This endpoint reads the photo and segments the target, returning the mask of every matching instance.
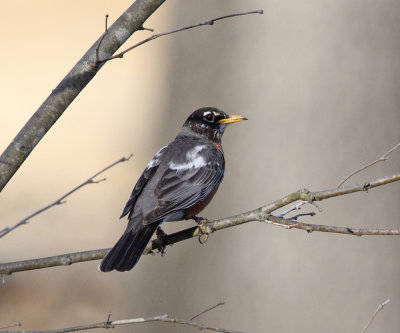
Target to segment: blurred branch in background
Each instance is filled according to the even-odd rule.
[[[36,146],[72,102],[79,94],[97,73],[101,68],[103,64],[96,64],[96,50],[101,39],[101,56],[108,57],[114,54],[121,46],[133,33],[142,28],[143,24],[165,0],[137,0],[127,9],[107,31],[106,35],[99,38],[52,92],[12,141],[0,157],[0,193],[6,185]]]
[[[123,157],[115,162],[106,167],[92,176],[84,182],[74,188],[52,203],[42,208],[23,219],[11,227],[7,227],[0,231],[0,238],[1,238],[10,232],[14,230],[22,225],[29,223],[30,219],[51,208],[52,207],[66,203],[67,202],[63,200],[86,185],[93,184],[97,184],[101,182],[107,180],[104,178],[97,180],[94,179],[104,172],[118,164],[129,160],[132,156],[132,154],[127,157]]]
[[[110,318],[111,314],[108,315],[107,321],[96,323],[53,330],[39,331],[30,331],[28,332],[43,333],[62,333],[99,328],[103,328],[107,329],[111,328],[115,328],[115,326],[133,324],[158,321],[163,322],[185,325],[195,327],[201,330],[205,329],[206,330],[229,333],[244,333],[244,332],[217,327],[210,326],[196,322],[191,321],[195,318],[205,313],[214,309],[219,306],[225,304],[221,302],[209,308],[196,315],[190,319],[183,319],[171,317],[169,315],[165,314],[151,317],[127,319],[111,321]],[[0,331],[0,333],[7,333],[5,332],[14,333],[22,333],[27,331],[10,330],[6,331]],[[7,326],[6,328],[11,326]]]
[[[309,232],[316,231],[337,233],[361,236],[364,235],[400,235],[400,229],[375,229],[342,227],[319,225],[300,222],[271,215],[271,213],[298,200],[310,202],[325,200],[331,198],[357,192],[367,191],[373,188],[398,181],[400,180],[400,173],[389,176],[382,177],[378,179],[334,189],[315,192],[311,192],[305,189],[299,190],[271,203],[251,211],[233,216],[213,221],[206,221],[197,227],[193,227],[168,235],[163,238],[163,246],[170,245],[194,237],[200,237],[205,234],[207,235],[216,231],[250,222],[259,222],[272,221],[272,224],[283,225],[289,226],[286,229],[301,229]],[[109,249],[96,250],[72,253],[49,257],[0,264],[0,274],[9,275],[15,272],[38,269],[56,266],[68,265],[79,262],[102,259]],[[160,246],[159,242],[153,241],[148,244],[143,254],[151,253],[155,250],[160,250]]]
[[[387,299],[387,300],[379,304],[373,315],[371,317],[364,328],[363,327],[362,333],[365,333],[368,328],[376,316],[384,307],[385,306],[390,302],[390,299]]]

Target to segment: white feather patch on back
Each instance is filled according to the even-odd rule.
[[[160,161],[159,162],[160,155],[161,157],[163,150],[168,146],[164,146],[157,152],[153,158],[148,164],[146,167],[147,170],[155,166],[156,165],[158,165]]]
[[[205,160],[203,156],[199,156],[199,152],[203,150],[203,149],[207,147],[203,145],[198,145],[186,153],[186,158],[187,162],[179,164],[172,162],[169,163],[169,168],[175,170],[179,171],[182,170],[186,170],[194,168],[200,168],[207,165],[207,163]]]

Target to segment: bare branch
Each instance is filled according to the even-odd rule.
[[[27,224],[30,219],[51,208],[57,205],[60,205],[66,202],[63,200],[86,185],[93,184],[97,184],[101,182],[106,180],[105,178],[98,180],[94,179],[109,169],[120,163],[127,161],[132,157],[132,154],[127,157],[123,157],[115,162],[114,162],[98,172],[84,182],[79,185],[71,190],[55,201],[50,204],[31,214],[25,218],[20,221],[12,227],[7,227],[0,231],[0,238],[1,238],[10,232],[14,230],[22,225]]]
[[[7,325],[6,326],[0,327],[0,329],[4,329],[14,327],[20,327],[21,325],[21,323],[19,322],[17,323],[15,323]]]
[[[387,305],[390,301],[390,299],[387,299],[387,300],[380,304],[378,306],[376,310],[372,316],[369,320],[366,325],[362,331],[362,333],[365,333],[368,328],[378,313],[379,312],[383,309],[385,305]]]
[[[301,201],[295,205],[291,207],[285,211],[281,214],[278,216],[283,218],[285,216],[289,213],[295,210],[300,210],[302,206],[308,203],[307,201],[302,201],[304,200]]]
[[[95,51],[96,51],[96,57],[95,59],[96,67],[99,63],[99,52],[101,44],[108,31],[108,20],[109,16],[107,13],[105,16],[105,30],[102,36],[101,36]]]
[[[121,58],[128,52],[146,43],[156,39],[160,37],[172,34],[183,31],[202,26],[209,25],[213,25],[216,21],[221,20],[228,18],[246,15],[253,14],[263,14],[263,10],[255,10],[257,11],[252,11],[232,14],[219,17],[206,21],[191,25],[179,28],[166,32],[158,34],[155,34],[134,45],[119,53],[113,56],[106,58],[101,61],[103,63],[114,59]]]
[[[189,321],[192,321],[196,318],[216,308],[217,307],[221,306],[225,304],[225,302],[221,302],[217,303],[218,304],[211,306],[213,307],[208,308],[197,314],[189,319]]]
[[[336,233],[354,235],[360,236],[365,235],[400,235],[400,229],[375,229],[359,228],[341,227],[302,223],[285,219],[271,215],[272,212],[287,205],[299,200],[311,202],[318,201],[334,197],[367,190],[400,180],[400,173],[370,181],[335,189],[316,192],[311,192],[305,189],[299,190],[271,203],[257,209],[230,217],[208,222],[201,226],[200,231],[198,226],[189,228],[166,236],[162,241],[165,246],[180,242],[193,237],[198,237],[204,234],[209,234],[215,231],[220,230],[249,222],[258,222],[273,221],[273,224],[278,224],[288,229],[299,229],[311,232],[315,231]],[[68,265],[79,262],[102,259],[110,249],[96,250],[66,254],[44,258],[34,259],[0,264],[0,274],[9,275],[15,272],[38,269],[56,266]],[[143,254],[151,253],[155,250],[159,250],[159,244],[153,241],[148,244]]]
[[[204,22],[160,34],[154,35],[116,55],[112,56],[121,45],[137,30],[150,30],[142,26],[147,19],[165,0],[137,0],[122,16],[107,30],[107,15],[106,18],[106,30],[60,83],[52,92],[21,130],[0,157],[0,193],[12,177],[42,138],[79,94],[107,61],[117,58],[122,58],[125,53],[156,38],[203,25],[213,25],[216,21],[232,17],[246,15],[255,13],[262,14],[262,10],[233,14],[220,17]]]
[[[322,225],[305,223],[300,222],[292,220],[289,220],[274,216],[270,215],[267,220],[272,224],[284,227],[286,229],[298,229],[306,231],[310,233],[315,231],[322,232],[326,232],[344,234],[359,236],[372,235],[400,235],[400,229],[381,229],[361,228],[343,227]]]
[[[62,333],[93,329],[98,328],[106,328],[104,329],[114,328],[117,326],[122,325],[135,324],[139,323],[152,322],[156,321],[170,323],[186,325],[198,328],[198,329],[203,330],[203,329],[220,332],[231,333],[243,333],[245,332],[236,331],[218,327],[211,326],[195,322],[189,320],[171,317],[165,313],[164,315],[160,315],[151,317],[126,319],[111,321],[107,321],[78,326],[71,327],[59,329],[42,331],[30,331],[28,332],[35,333]],[[0,333],[24,333],[28,331],[24,331],[16,331],[0,331]]]
[[[392,148],[382,156],[379,158],[369,163],[355,171],[350,174],[344,178],[342,182],[337,186],[339,188],[351,177],[358,173],[375,164],[382,161],[386,161],[391,153],[399,147],[400,147],[400,143],[399,143],[394,147]]]
[[[35,147],[72,102],[104,65],[96,63],[96,49],[100,43],[98,39],[86,53],[52,92],[21,130],[0,157],[0,191],[4,190],[3,189]],[[108,30],[102,41],[101,46],[100,54],[102,58],[106,58],[114,54],[121,46],[135,31],[140,30],[144,23],[165,0],[137,0],[128,8]]]
[[[0,264],[0,275],[10,275],[15,272],[25,271],[46,268],[58,266],[67,266],[76,263],[82,262],[102,259],[108,252],[111,248],[107,248],[103,249],[100,249],[80,252],[70,253],[60,255],[41,258],[36,259],[32,259],[14,262]]]

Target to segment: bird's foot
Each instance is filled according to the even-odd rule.
[[[161,252],[161,256],[163,256],[165,253],[166,244],[165,243],[165,238],[167,235],[168,234],[164,232],[161,227],[157,227],[156,232],[156,237],[157,237],[154,241],[158,248],[160,254]]]
[[[196,216],[194,216],[193,219],[198,225],[198,229],[199,237],[198,239],[200,244],[204,244],[208,240],[209,236],[209,233],[205,233],[203,232],[204,228],[209,221],[209,220],[202,217]]]
[[[198,224],[202,223],[203,222],[208,222],[209,220],[205,218],[198,216],[194,216],[190,218],[192,219]]]

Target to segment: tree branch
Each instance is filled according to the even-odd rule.
[[[328,226],[304,223],[289,220],[271,215],[276,210],[296,201],[301,200],[310,202],[319,201],[347,194],[364,191],[400,180],[400,173],[357,184],[355,184],[340,188],[315,192],[311,192],[305,189],[299,190],[271,203],[251,211],[233,216],[213,221],[209,221],[200,227],[192,227],[166,236],[163,240],[164,245],[170,245],[194,237],[198,237],[204,234],[208,234],[220,230],[249,222],[264,222],[268,220],[273,222],[272,224],[286,225],[290,229],[301,229],[310,232],[314,231],[338,233],[361,236],[364,235],[400,235],[400,229],[375,229]],[[9,275],[16,272],[57,266],[68,265],[79,262],[102,259],[109,250],[109,249],[96,250],[66,254],[44,258],[34,259],[0,264],[0,274]],[[150,242],[142,254],[147,254],[159,249],[157,242]]]
[[[363,327],[362,333],[365,333],[368,328],[376,316],[384,307],[385,306],[390,302],[390,299],[388,299],[382,303],[380,303],[374,313],[369,320],[364,328]]]
[[[187,320],[188,319],[173,318],[166,314],[162,315],[154,316],[153,317],[137,318],[118,320],[112,321],[108,320],[103,322],[95,323],[84,325],[52,330],[38,331],[29,331],[27,332],[34,333],[61,333],[72,332],[91,329],[99,328],[103,328],[107,329],[111,328],[115,328],[116,326],[149,322],[153,322],[156,321],[170,323],[186,325],[198,328],[200,330],[204,329],[213,331],[229,333],[243,333],[245,332],[236,331],[218,327],[211,326],[192,321],[191,319]],[[0,333],[26,333],[27,331],[7,330],[9,331],[0,331]],[[211,310],[210,308],[205,311]],[[215,305],[212,309],[216,307]]]
[[[117,58],[122,58],[124,54],[135,48],[159,37],[205,25],[213,25],[216,21],[232,17],[257,13],[262,14],[262,10],[239,13],[227,15],[196,24],[152,36],[116,55],[112,56],[131,35],[138,30],[150,30],[143,28],[143,24],[147,19],[165,0],[137,0],[108,30],[106,17],[106,30],[72,69],[34,114],[17,135],[0,157],[0,193],[35,147],[66,109],[97,73],[107,61]]]
[[[111,56],[100,61],[102,63],[109,61],[114,59],[121,58],[128,52],[146,43],[161,37],[179,32],[202,26],[207,25],[213,25],[216,21],[228,18],[246,15],[253,14],[263,14],[263,10],[252,11],[232,14],[216,18],[206,21],[191,25],[179,28],[166,32],[158,34],[155,34],[128,48],[125,50],[113,56]]]
[[[397,145],[392,148],[382,156],[379,158],[367,164],[355,171],[350,174],[343,179],[341,183],[337,186],[339,188],[351,177],[358,173],[375,164],[382,161],[386,161],[387,160],[389,155],[398,148],[400,147],[400,143],[397,144]]]
[[[65,203],[64,199],[66,198],[86,185],[93,184],[97,184],[101,182],[106,180],[105,178],[98,180],[94,179],[104,172],[118,164],[129,160],[132,156],[132,154],[127,157],[123,157],[115,162],[106,167],[92,176],[84,182],[79,185],[71,190],[55,201],[48,205],[33,213],[27,217],[23,219],[13,226],[11,227],[7,227],[0,231],[0,238],[1,238],[10,232],[23,225],[28,223],[30,219],[51,208],[52,207]]]
[[[220,302],[216,304],[211,307],[208,308],[202,311],[189,319],[191,321],[192,321],[196,318],[216,308],[225,304],[225,302]]]
[[[101,68],[103,64],[96,64],[96,49],[99,43],[99,38],[52,92],[21,130],[0,157],[0,192],[3,189],[35,147],[66,109],[78,95],[97,73]],[[140,30],[144,23],[148,18],[165,0],[136,0],[108,30],[102,41],[100,54],[104,59],[114,54],[120,47],[135,31]]]
[[[22,324],[18,322],[19,323],[15,323],[0,327],[0,330],[7,328],[15,327],[19,326],[18,327],[22,326]]]

